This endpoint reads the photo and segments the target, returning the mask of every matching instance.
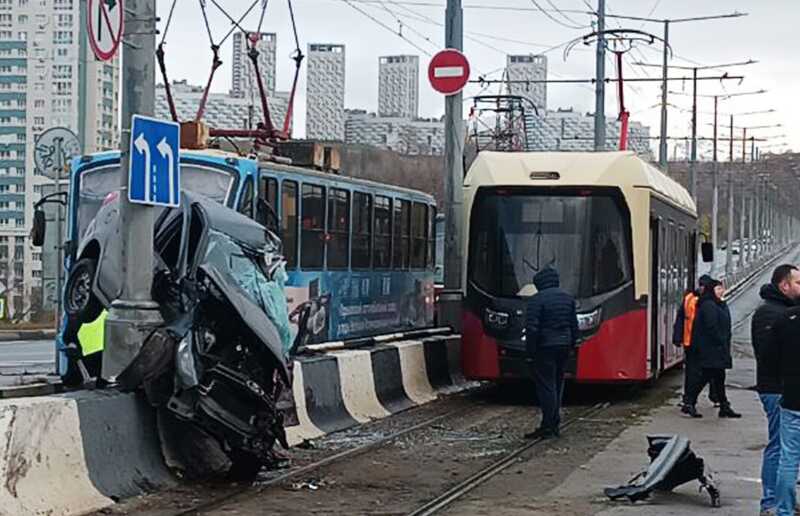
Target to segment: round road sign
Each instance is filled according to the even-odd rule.
[[[87,26],[90,45],[96,57],[103,61],[111,60],[114,56],[121,41],[123,30],[124,11],[123,0],[88,0],[87,19]]]
[[[34,155],[36,167],[40,170],[43,175],[52,179],[56,179],[57,169],[58,166],[64,167],[68,160],[81,154],[81,149],[79,139],[72,131],[67,128],[61,127],[55,127],[47,130],[38,137],[35,143],[35,150]],[[61,152],[61,160],[59,161],[57,153],[59,148]]]
[[[446,95],[451,95],[459,93],[464,87],[469,79],[470,72],[470,68],[468,60],[460,51],[453,49],[446,49],[439,52],[432,58],[428,68],[428,76],[431,86],[437,91]]]

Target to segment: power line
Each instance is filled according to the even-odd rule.
[[[574,24],[575,25],[580,25],[580,22],[576,22],[576,21],[569,17],[560,9],[554,4],[552,0],[546,0],[549,5],[566,20],[570,23]]]
[[[530,0],[538,10],[548,18],[554,22],[564,27],[572,29],[583,29],[589,27],[589,25],[585,25],[583,26],[574,24],[570,24],[563,22],[554,16],[549,12],[541,7],[537,0]]]
[[[410,45],[424,54],[428,56],[432,56],[432,54],[403,35],[397,32],[391,27],[362,9],[352,3],[352,0],[338,0],[349,6],[369,19],[380,26],[404,40]]]

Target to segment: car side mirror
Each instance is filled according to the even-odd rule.
[[[45,212],[40,209],[34,210],[33,223],[30,236],[33,245],[39,247],[44,244],[46,232],[46,221]]]
[[[714,253],[713,244],[710,242],[703,242],[701,245],[701,253],[703,262],[708,263],[713,261],[714,257]]]

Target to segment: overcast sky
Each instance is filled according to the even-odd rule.
[[[754,59],[760,63],[726,70],[746,76],[743,83],[707,81],[700,84],[700,94],[710,95],[767,89],[767,94],[725,100],[719,105],[722,114],[776,109],[774,114],[740,117],[735,126],[784,125],[780,128],[758,130],[755,134],[766,136],[788,135],[781,142],[800,150],[800,103],[796,97],[800,88],[800,29],[800,3],[796,0],[765,0],[758,2],[739,0],[614,0],[607,3],[607,13],[660,18],[678,18],[740,12],[750,15],[736,19],[685,23],[671,26],[670,39],[675,54],[671,65],[713,65]],[[444,29],[438,25],[444,19],[444,0],[408,0],[429,5],[404,5],[386,0],[383,5],[355,0],[350,6],[343,0],[293,0],[301,46],[305,54],[309,43],[343,43],[346,47],[346,108],[377,109],[378,56],[396,54],[420,54],[420,116],[440,117],[444,111],[443,98],[431,89],[426,78],[428,57],[415,45],[432,54],[444,45]],[[471,62],[474,78],[481,72],[498,79],[507,53],[538,53],[592,31],[588,28],[568,28],[538,12],[532,0],[464,0],[465,52]],[[206,84],[211,57],[199,4],[191,0],[178,0],[167,38],[167,68],[170,79],[188,79],[191,84]],[[289,56],[295,48],[285,0],[270,0],[262,30],[277,33],[277,89],[290,89],[294,65]],[[639,83],[626,86],[626,102],[634,120],[650,125],[652,135],[658,135],[660,85]],[[581,45],[564,60],[562,47],[548,52],[550,78],[586,78],[594,76],[594,53]],[[594,111],[593,85],[548,85],[548,108],[573,107],[580,111]],[[659,69],[634,67],[632,62],[646,59],[660,64],[660,46],[642,45],[626,58],[625,75],[629,77],[661,76]],[[594,17],[574,11],[589,11],[583,0],[552,0],[573,22],[552,11],[552,17],[570,26],[589,25]],[[231,38],[220,50],[224,65],[218,72],[212,91],[227,92],[231,84]],[[690,114],[672,108],[669,113],[669,135],[682,137],[689,134]],[[296,101],[295,136],[303,136],[305,123],[305,64]],[[211,1],[207,1],[212,33],[218,42],[231,25]],[[700,98],[699,134],[710,137],[713,99]],[[647,30],[663,36],[663,24],[608,20],[609,26]],[[252,0],[217,0],[236,18],[243,14]],[[607,88],[606,114],[617,116],[616,90]],[[249,31],[258,28],[260,9],[258,5],[243,24]],[[691,97],[672,95],[669,102],[686,111],[691,107]],[[162,32],[172,1],[158,0]],[[669,90],[691,92],[691,83],[672,82]],[[480,92],[476,84],[465,89],[466,97]],[[353,5],[388,26],[391,31],[356,10]],[[398,18],[403,21],[403,39],[397,35]],[[691,72],[673,70],[673,76],[690,76]],[[544,9],[552,9],[547,0],[536,0]],[[606,71],[610,75],[617,73],[609,60]],[[700,75],[719,75],[719,70],[707,70]],[[503,7],[509,10],[479,8],[475,6]]]

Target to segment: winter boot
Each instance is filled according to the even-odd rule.
[[[684,404],[681,410],[683,412],[682,413],[686,414],[693,418],[701,418],[704,416],[698,412],[697,411],[695,405]]]
[[[729,404],[724,404],[720,406],[719,414],[718,414],[720,418],[740,418],[743,416],[739,413],[735,412]]]

